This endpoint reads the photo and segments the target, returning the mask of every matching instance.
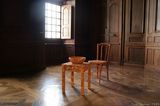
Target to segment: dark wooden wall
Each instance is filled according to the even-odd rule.
[[[42,15],[44,10],[43,6],[43,2],[40,0],[12,0],[2,0],[0,1],[1,7],[1,14],[0,33],[0,61],[0,69],[13,71],[11,70],[17,69],[17,67],[21,68],[23,72],[23,70],[38,69],[42,69],[45,67],[44,60],[44,45],[43,40],[44,38],[42,33],[44,28],[43,27],[44,25],[42,24],[44,20],[43,19],[43,15]]]
[[[90,17],[89,15],[90,25],[90,48],[89,46],[90,50],[90,59],[95,59],[96,57],[96,44],[102,42],[106,41],[105,40],[105,23],[106,19],[105,15],[106,11],[106,7],[105,3],[106,4],[105,0],[90,0],[90,3],[89,4],[91,5],[90,9],[91,7]]]
[[[64,42],[60,41],[62,42],[58,42],[52,41],[54,42],[48,42],[48,40],[45,44],[45,62],[47,66],[51,65],[60,64],[64,62],[67,62],[68,61],[68,57],[70,56],[74,56],[75,54],[75,44],[73,42],[74,40],[70,42]]]
[[[75,24],[76,22],[75,27],[75,54],[77,55],[86,56],[88,60],[90,52],[90,50],[89,49],[91,45],[90,44],[90,4],[89,0],[76,0],[75,16]]]

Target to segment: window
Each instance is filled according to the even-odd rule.
[[[52,39],[70,39],[71,37],[71,25],[70,27],[71,23],[71,6],[61,6],[63,7],[53,4],[49,3],[45,3],[45,38]]]

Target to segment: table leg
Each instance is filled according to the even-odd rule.
[[[98,65],[96,66],[97,70],[97,80],[99,77],[99,66]]]
[[[71,71],[71,86],[74,86],[74,73],[75,72]]]
[[[91,79],[91,67],[89,65],[88,70],[88,89],[92,88],[91,87],[90,83]]]
[[[65,93],[65,66],[62,66],[62,92]]]
[[[81,72],[81,95],[84,95],[84,72]]]

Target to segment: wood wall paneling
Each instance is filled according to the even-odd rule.
[[[147,65],[146,63],[146,67],[148,65],[158,67],[160,67],[158,64],[159,58],[159,52],[160,54],[158,47],[159,49],[160,44],[159,46],[160,40],[160,34],[158,30],[157,30],[159,26],[158,27],[158,23],[160,19],[157,17],[159,17],[158,15],[160,12],[158,8],[159,8],[160,0],[148,0],[148,18],[149,16],[148,21],[148,32],[146,37],[147,41],[146,39],[146,45],[148,49],[149,47],[150,48],[149,50],[147,49],[146,52],[146,60],[145,58]],[[152,57],[154,62],[149,63],[148,60],[151,60],[148,58],[151,58]],[[152,53],[151,51],[152,49]]]
[[[146,82],[146,87],[152,90],[153,91],[158,90],[160,89],[156,86],[159,85],[159,76],[158,76],[160,73],[160,31],[159,33],[160,29],[160,0],[147,0],[147,16],[146,20],[148,17],[147,24],[146,43],[146,48],[145,55],[146,53],[145,64],[146,70],[144,74],[147,84]]]
[[[158,50],[155,50],[155,54],[153,55],[155,55],[154,62],[155,66],[160,68],[160,49],[156,49]]]
[[[68,57],[70,56],[74,56],[75,54],[75,45],[71,44],[66,44],[65,43],[63,52],[64,60],[64,61],[68,61]]]
[[[105,33],[106,37],[105,38],[105,42],[108,42],[112,44],[111,49],[111,59],[110,57],[111,62],[121,63],[120,62],[121,42],[121,19],[122,13],[121,15],[122,5],[122,0],[107,0],[107,14],[106,19],[107,17]]]
[[[120,55],[119,57],[120,52],[119,54],[120,50],[119,52],[120,44],[119,46],[115,45],[112,45],[111,50],[110,60],[112,60],[112,62],[119,62],[120,60]]]
[[[118,6],[114,3],[112,4],[110,4],[109,11],[109,32],[113,34],[117,34],[119,26],[118,28],[118,23],[119,25],[118,20],[117,18],[119,18],[115,16],[118,15]]]
[[[75,55],[75,45],[73,44],[66,44],[56,43],[58,44],[52,43],[46,43],[45,48],[46,56],[45,54],[46,58],[46,65],[47,65],[62,64],[60,63],[66,62],[68,61],[68,57],[71,56]]]
[[[149,37],[151,36],[147,37],[147,43],[154,43],[155,41],[155,37]]]
[[[144,65],[145,53],[145,47],[144,46],[140,47],[142,46],[135,47],[137,46],[128,46],[127,48],[126,46],[125,53],[125,63],[141,65],[143,66]]]
[[[45,67],[44,44],[43,39],[44,37],[42,33],[44,28],[43,22],[44,24],[44,4],[43,0],[38,0],[40,1],[34,0],[23,0],[25,1],[18,0],[14,1],[6,0],[1,0],[2,5],[1,10],[1,21],[2,23],[0,25],[1,29],[0,34],[0,40],[1,45],[0,46],[1,50],[0,54],[1,62],[0,61],[1,68],[8,69],[12,70],[13,72],[16,70],[24,71],[35,70],[39,70],[44,68]]]
[[[154,56],[155,52],[154,54],[154,49],[146,49],[147,54],[145,55],[147,56],[146,59],[146,64],[150,64],[153,65],[154,63]]]
[[[49,44],[45,45],[46,59],[46,64],[49,65],[57,64],[62,62],[63,58],[63,46],[60,44]]]
[[[160,36],[156,36],[155,39],[155,43],[160,43]]]
[[[131,33],[139,33],[143,34],[144,30],[144,0],[130,0],[132,1],[131,4],[131,15],[130,13],[131,17]]]
[[[149,34],[156,32],[155,31],[155,27],[156,23],[155,25],[156,19],[156,0],[149,0],[149,22],[148,20],[149,24],[149,27],[148,25],[149,30],[148,28]]]
[[[125,63],[133,64],[142,65],[144,64],[145,56],[144,57],[145,51],[145,15],[145,7],[146,1],[144,0],[126,0],[126,7],[125,14],[126,12],[125,21],[125,53]]]
[[[156,31],[158,31],[159,33],[160,29],[160,0],[157,0],[158,4],[157,2],[157,19],[156,17],[157,21],[155,22],[157,22],[156,27]]]
[[[44,64],[45,59],[44,54],[44,48],[43,43],[38,42],[36,43],[21,43],[14,42],[16,43],[1,43],[0,50],[1,50],[0,54],[1,58],[0,65],[1,66],[0,69],[1,71],[5,70],[7,71],[5,72],[13,70],[11,71],[19,70],[23,72],[26,71],[35,70],[39,70],[45,68],[45,62]]]
[[[130,41],[128,42],[141,42],[145,39],[141,36],[130,36],[128,40]]]
[[[94,4],[96,0],[91,0],[93,1],[87,0],[76,0],[75,7],[75,20],[76,24],[75,25],[75,55],[87,56],[86,57],[88,58],[86,59],[93,58],[92,56],[96,56],[95,55],[96,50],[94,50],[96,47],[98,36],[100,36],[101,33],[96,33],[98,32],[102,32],[99,30],[103,30],[101,28],[102,24],[100,23],[102,23],[100,19],[102,18],[101,13],[102,12],[98,10],[100,9],[102,8],[100,7],[96,10],[98,5],[99,7],[101,3],[101,0],[98,2],[97,3],[96,1],[97,5]],[[94,5],[94,9],[93,7]],[[97,15],[98,13],[98,17]],[[97,21],[96,19],[97,17]],[[95,28],[97,29],[94,29]],[[93,46],[90,46],[91,45]]]
[[[143,61],[145,54],[144,56],[145,51],[144,48],[132,48],[132,46],[129,50],[129,62],[135,64],[139,64],[143,65],[144,63],[144,59]]]

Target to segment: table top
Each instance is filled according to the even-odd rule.
[[[79,72],[77,71],[82,71],[83,72],[89,69],[89,63],[87,62],[83,62],[83,64],[74,64],[71,62],[65,62],[67,63],[63,63],[62,66],[67,68],[65,70],[75,71]]]

